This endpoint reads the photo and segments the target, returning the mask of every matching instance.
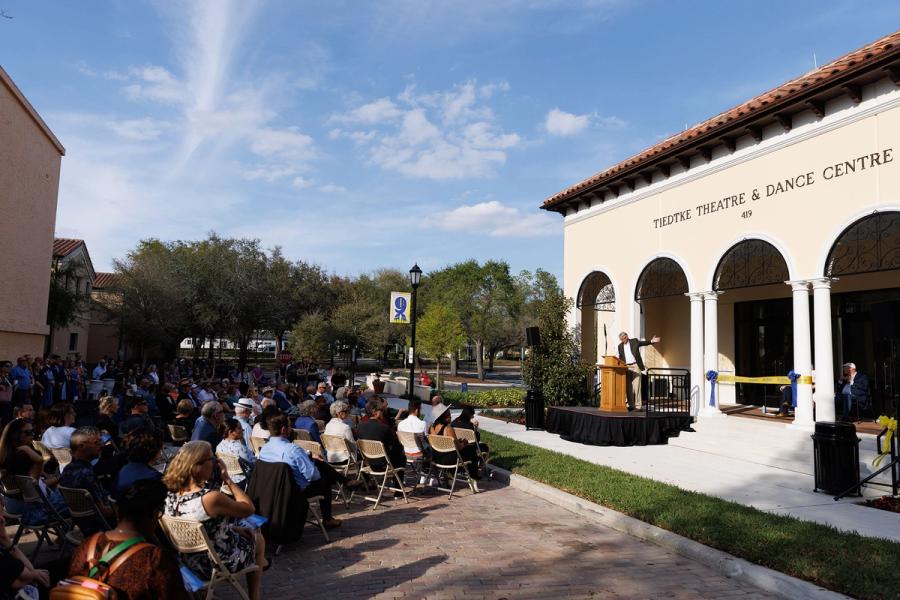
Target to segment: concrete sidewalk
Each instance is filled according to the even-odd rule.
[[[730,418],[702,419],[693,425],[697,432],[686,432],[670,440],[668,445],[639,447],[602,447],[566,442],[557,435],[541,431],[526,431],[525,427],[481,416],[481,429],[523,442],[624,471],[774,513],[833,526],[844,531],[854,531],[863,535],[900,541],[900,517],[896,514],[859,505],[861,498],[853,497],[835,502],[830,494],[814,493],[812,442],[809,433],[792,430],[782,426],[749,419]],[[875,436],[860,434],[861,477],[871,472],[871,462],[875,455]],[[868,487],[863,489],[865,497],[876,497],[890,492],[882,488]]]

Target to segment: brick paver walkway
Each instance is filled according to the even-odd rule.
[[[605,527],[532,496],[487,480],[477,496],[464,489],[449,505],[445,494],[416,498],[405,506],[400,498],[375,512],[354,504],[350,514],[336,509],[336,516],[345,520],[343,527],[332,532],[332,543],[325,543],[322,535],[308,525],[302,541],[279,556],[274,566],[265,573],[264,597],[287,600],[293,598],[334,600],[372,598],[498,600],[582,598],[669,598],[683,600],[705,598],[767,598],[758,590],[731,580],[701,565],[650,544]],[[238,597],[221,587],[216,596]]]

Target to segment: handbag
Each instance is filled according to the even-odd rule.
[[[110,587],[106,582],[110,576],[114,573],[130,558],[139,551],[147,547],[153,547],[141,536],[130,538],[105,551],[99,559],[96,558],[97,544],[101,533],[92,535],[87,542],[88,546],[87,555],[89,570],[87,576],[75,576],[61,580],[50,592],[50,600],[116,600],[118,596],[114,588]]]

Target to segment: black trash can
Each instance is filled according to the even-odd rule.
[[[539,391],[529,389],[526,394],[525,403],[526,430],[537,429],[541,430],[544,429],[544,400]]]
[[[839,422],[816,422],[815,433],[811,436],[814,444],[814,457],[815,491],[822,491],[836,495],[857,486],[856,492],[859,496],[859,439],[856,434],[855,426],[851,423]]]

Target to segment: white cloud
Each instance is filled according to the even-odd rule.
[[[273,157],[301,161],[309,160],[315,156],[313,140],[310,136],[301,133],[294,127],[280,130],[266,128],[258,130],[252,135],[250,147],[253,152],[264,157]]]
[[[548,112],[545,121],[545,128],[549,134],[559,136],[574,136],[579,134],[586,130],[591,125],[591,118],[589,114],[582,115],[578,115],[570,113],[555,108]]]
[[[295,167],[272,165],[261,165],[254,168],[246,169],[241,172],[242,177],[249,181],[261,180],[269,182],[274,182],[290,176],[296,174],[297,170]]]
[[[330,183],[321,186],[318,188],[320,192],[327,193],[338,193],[336,194],[344,193],[348,190],[345,187]]]
[[[479,85],[474,81],[468,81],[449,90],[418,94],[415,84],[409,85],[393,99],[383,98],[362,105],[343,114],[333,115],[330,120],[351,126],[355,124],[371,126],[365,130],[334,129],[328,134],[331,139],[347,138],[352,140],[366,152],[370,163],[410,177],[443,180],[492,176],[496,168],[506,163],[507,151],[520,145],[520,135],[505,132],[496,124],[493,110],[484,103],[495,94],[508,89],[507,83]]]
[[[292,181],[291,185],[296,189],[305,189],[311,187],[315,183],[301,176],[296,176]]]
[[[547,113],[545,120],[544,127],[549,134],[562,137],[569,137],[578,135],[591,127],[596,127],[608,129],[625,127],[627,123],[623,119],[613,116],[600,117],[595,114],[588,114],[578,115],[555,108]]]
[[[186,91],[184,85],[175,78],[168,70],[161,66],[152,65],[133,69],[130,73],[134,82],[125,87],[124,91],[131,100],[147,100],[171,104],[178,104],[184,100]]]
[[[399,107],[389,98],[385,97],[362,105],[344,114],[333,115],[330,120],[334,122],[370,124],[378,124],[396,119],[403,114]]]
[[[438,213],[435,220],[436,226],[446,231],[463,231],[468,233],[485,234],[495,237],[534,237],[557,234],[558,222],[546,213],[524,213],[519,209],[494,200],[470,205],[462,206],[450,211]]]
[[[141,119],[135,119],[115,121],[111,121],[107,123],[108,127],[119,136],[127,140],[142,141],[156,140],[169,128],[169,123],[149,118],[143,118]]]

